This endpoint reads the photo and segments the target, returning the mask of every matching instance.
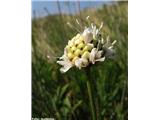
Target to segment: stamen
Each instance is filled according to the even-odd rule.
[[[104,44],[105,43],[103,38],[101,38],[101,43]]]
[[[111,46],[107,49],[112,49],[114,47],[112,46]]]
[[[112,43],[113,46],[117,41],[115,39]]]
[[[87,16],[86,18],[88,26],[90,26],[90,22],[89,17],[91,16]]]
[[[47,58],[50,59],[50,57],[51,56],[47,55]]]
[[[80,34],[80,30],[75,27],[68,22],[67,21],[67,25],[73,29],[77,30]]]
[[[109,41],[109,36],[107,36],[106,40],[107,38],[107,43],[105,44],[109,45],[108,44],[110,40]]]
[[[99,32],[103,26],[103,22],[101,22],[101,24],[99,28]]]
[[[77,18],[76,20],[77,24],[80,25],[79,21],[78,20]]]
[[[86,20],[88,20],[90,16],[88,16],[87,15]]]
[[[83,25],[79,23],[78,19],[76,19],[76,23],[79,25],[80,29],[83,29],[82,26]]]
[[[92,29],[94,26],[92,22],[91,25]]]

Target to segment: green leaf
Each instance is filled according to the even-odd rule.
[[[66,84],[66,85],[62,87],[60,94],[60,98],[64,95],[67,90],[67,89],[69,86],[69,84]]]
[[[72,109],[72,113],[82,104],[82,100],[79,101],[74,105]]]
[[[71,108],[71,104],[70,101],[68,97],[67,96],[64,100],[64,104],[69,108]]]

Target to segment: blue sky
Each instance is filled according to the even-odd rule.
[[[47,15],[48,14],[45,10],[44,8],[48,8],[47,9],[50,14],[58,14],[57,0],[55,1],[38,1],[32,0],[32,18],[33,16],[33,11],[36,11],[36,16],[38,17],[42,17]],[[71,13],[73,14],[77,12],[78,10],[77,5],[78,7],[77,1],[69,1],[71,2],[63,1],[59,0],[59,1],[61,8],[62,13]],[[100,1],[96,0],[98,1],[80,1],[80,8],[81,10],[85,8],[93,8],[93,7],[95,8],[100,7],[104,4],[109,4],[109,2],[107,1]],[[68,4],[70,5],[70,9],[69,10]]]

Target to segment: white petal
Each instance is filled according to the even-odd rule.
[[[60,68],[61,73],[65,73],[66,72],[72,67],[74,66],[71,65],[67,65]]]
[[[105,59],[105,57],[103,57],[99,59],[94,60],[97,61],[103,62]]]
[[[71,62],[65,61],[57,61],[57,63],[65,67],[68,66],[73,66]]]
[[[82,62],[81,58],[77,59],[75,62],[75,66],[79,68],[80,70],[82,66]]]
[[[60,56],[60,59],[64,59],[64,54],[61,58]]]
[[[87,59],[85,58],[80,58],[76,60],[75,62],[76,68],[77,66],[80,70],[82,67],[86,67],[88,64],[89,63]]]
[[[83,33],[82,34],[82,35],[84,38],[85,43],[90,43],[93,38],[92,30],[90,28],[86,28],[88,29],[85,29]]]
[[[96,58],[101,58],[102,54],[103,51],[101,50],[102,51],[98,51],[96,55]]]
[[[92,64],[95,64],[95,62],[100,61],[104,61],[105,59],[105,57],[102,57],[101,59],[102,53],[104,51],[99,51],[95,48],[93,48],[90,54],[90,58],[89,59],[91,63],[92,61]]]
[[[95,58],[97,51],[96,47],[95,49],[94,47],[91,51],[89,59],[94,65],[95,62]]]
[[[61,65],[65,65],[67,63],[64,61],[57,61],[57,63]]]
[[[94,46],[95,45],[91,43],[87,43],[88,46],[93,48]]]
[[[87,59],[85,58],[81,58],[82,60],[82,67],[86,67],[89,63]]]
[[[73,67],[73,64],[68,60],[64,60],[62,61],[57,61],[58,64],[62,65],[62,67],[60,69],[61,72],[63,73],[67,71],[72,67]]]
[[[66,55],[65,53],[61,58],[60,56],[60,60],[67,61],[69,61],[67,56]]]

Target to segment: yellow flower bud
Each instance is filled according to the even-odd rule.
[[[79,37],[80,42],[81,41],[84,41],[84,39],[82,35]]]
[[[73,58],[72,62],[75,63],[75,62],[79,57],[77,57],[77,56]]]
[[[82,58],[87,58],[85,59],[89,58],[90,53],[87,51],[86,51],[82,54]]]
[[[75,38],[75,39],[79,39],[80,35],[81,34],[77,34]]]
[[[74,46],[72,47],[71,48],[71,52],[75,52],[76,51],[76,47]]]
[[[90,51],[93,47],[89,45],[86,45],[83,50],[84,51]]]
[[[73,53],[77,56],[78,56],[82,54],[82,51],[79,49],[78,49]]]
[[[81,42],[77,47],[77,48],[82,50],[84,47],[85,46],[83,42]]]
[[[74,36],[74,39],[71,40],[73,44],[72,45],[72,46],[75,45],[75,40],[76,40]]]
[[[74,56],[70,51],[67,55],[69,59],[72,59]]]
[[[73,37],[71,41],[74,41],[76,38],[77,37]]]
[[[81,43],[83,41],[82,37],[78,37],[80,38],[76,39],[74,43],[77,45]]]
[[[74,45],[73,40],[69,40],[68,45],[71,47]]]
[[[70,50],[70,46],[68,44],[66,47],[67,52],[68,51]]]
[[[79,39],[76,39],[75,41],[75,45],[78,45],[80,43]]]

